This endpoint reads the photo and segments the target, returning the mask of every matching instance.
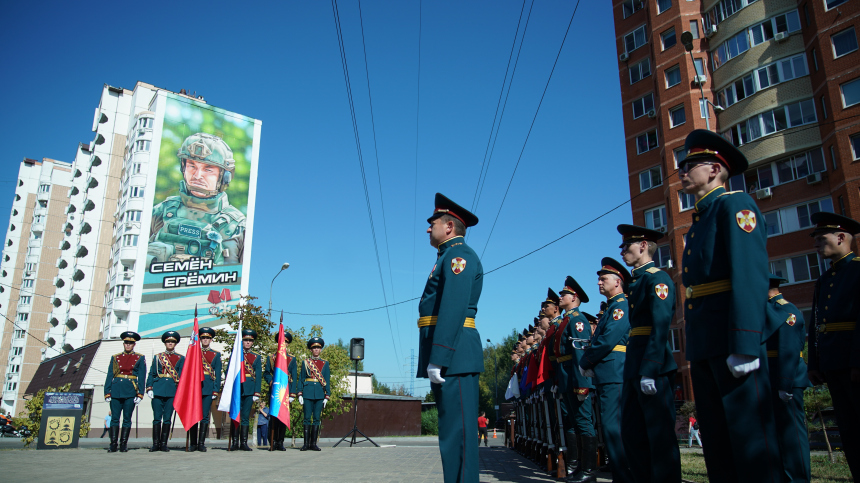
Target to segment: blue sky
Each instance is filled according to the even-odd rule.
[[[270,281],[284,261],[292,264],[274,283],[274,309],[305,314],[345,312],[381,306],[385,303],[368,217],[333,15],[330,2],[271,2],[93,3],[84,8],[68,2],[9,3],[0,22],[0,62],[4,73],[0,132],[4,132],[6,181],[13,181],[22,157],[73,160],[78,142],[90,142],[92,116],[103,84],[132,88],[138,79],[176,92],[184,88],[204,96],[209,104],[263,120],[250,289],[266,307]],[[419,2],[364,0],[361,5],[367,61],[365,68],[357,0],[341,0],[338,4],[387,302],[418,298],[436,257],[425,232],[437,190],[468,208],[472,205],[522,5],[520,1],[469,2],[425,1],[421,13],[420,86],[419,90]],[[525,149],[523,145],[576,3],[568,1],[539,1],[534,4],[476,214],[482,219],[467,238],[489,271],[519,257],[594,219],[629,198],[615,36],[610,3],[583,1],[579,7]],[[495,342],[530,323],[549,286],[560,290],[566,275],[573,275],[592,297],[584,310],[595,313],[600,300],[594,275],[602,256],[617,256],[618,237],[613,226],[632,220],[629,204],[532,255],[486,276],[476,322],[482,337]],[[286,315],[288,326],[323,325],[326,340],[366,338],[366,368],[388,384],[410,384],[410,350],[417,352],[417,301],[388,309],[336,316]],[[0,182],[0,224],[7,227],[15,183]],[[416,395],[427,393],[429,382],[416,380]],[[368,77],[373,110],[372,125],[368,98]],[[498,211],[509,182],[510,186],[503,208]],[[520,34],[530,7],[526,2]]]

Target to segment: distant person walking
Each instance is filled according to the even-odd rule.
[[[688,448],[692,448],[692,441],[694,437],[695,437],[700,447],[703,447],[699,434],[699,426],[697,421],[695,417],[691,416],[689,418],[689,427],[688,429],[689,433],[688,444]]]
[[[269,415],[268,408],[264,405],[260,407],[257,418],[257,446],[261,447],[269,444],[268,424],[269,420]]]
[[[104,422],[104,429],[102,434],[99,438],[103,438],[105,434],[109,432],[110,423],[111,419],[111,413],[110,410],[106,416],[105,415]]]
[[[479,441],[478,440],[479,447],[482,437],[484,442],[485,446],[488,446],[488,442],[487,429],[488,420],[486,417],[486,413],[482,411],[478,419]]]

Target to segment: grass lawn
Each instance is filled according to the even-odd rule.
[[[836,463],[830,463],[828,456],[820,456],[814,455],[811,457],[812,473],[812,483],[829,483],[846,482],[851,481],[850,474],[846,461],[843,455],[839,454]],[[684,479],[697,482],[708,482],[707,473],[703,455],[699,453],[681,453],[682,475]]]

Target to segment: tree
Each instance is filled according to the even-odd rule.
[[[822,410],[832,408],[832,397],[826,384],[805,389],[804,394],[804,406],[809,433],[820,429],[823,433],[830,461],[836,463],[836,457],[833,452],[827,433],[827,422],[822,414]]]
[[[335,345],[341,348],[349,355],[349,345],[344,342],[342,338],[338,338],[338,341],[334,345]],[[359,372],[364,370],[363,364],[363,360],[359,360],[361,361],[357,361],[357,368]],[[355,364],[356,360],[351,362],[350,370],[355,369]]]
[[[26,403],[26,410],[19,413],[20,417],[14,418],[14,424],[16,428],[20,428],[25,425],[31,432],[30,436],[23,437],[22,440],[27,448],[37,438],[40,429],[42,412],[44,400],[44,396],[46,392],[69,392],[71,387],[70,382],[58,388],[50,387],[40,390],[30,399]],[[82,417],[82,419],[79,433],[79,437],[85,437],[90,428],[89,418]]]
[[[483,351],[484,365],[484,371],[479,378],[479,412],[486,412],[488,419],[495,424],[497,416],[494,405],[504,403],[504,396],[510,377],[511,370],[514,364],[511,358],[511,354],[518,340],[518,333],[515,329],[512,333],[504,338],[501,343],[485,347]]]

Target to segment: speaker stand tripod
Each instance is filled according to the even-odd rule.
[[[351,437],[350,443],[350,447],[357,444],[367,441],[371,442],[374,446],[379,447],[375,442],[359,430],[357,426],[357,409],[358,403],[357,392],[358,360],[355,360],[355,367],[354,371],[355,377],[353,404],[354,426],[352,430],[348,433],[332,447],[337,447],[342,442]],[[364,439],[356,442],[357,434],[360,434]]]

